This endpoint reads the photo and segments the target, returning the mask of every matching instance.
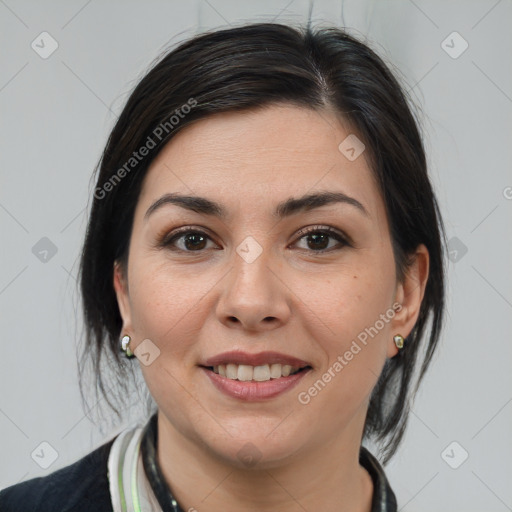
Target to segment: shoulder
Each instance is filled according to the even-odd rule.
[[[112,512],[107,467],[110,450],[116,436],[77,461],[46,476],[34,478],[8,487],[0,492],[0,511],[5,512],[83,512],[93,510],[100,512]]]

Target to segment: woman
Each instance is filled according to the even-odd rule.
[[[199,35],[166,54],[137,85],[115,125],[102,156],[81,262],[81,284],[87,334],[86,354],[94,360],[100,389],[107,395],[99,369],[102,358],[112,358],[122,379],[135,355],[156,408],[143,425],[129,428],[76,463],[46,476],[15,485],[0,493],[1,510],[147,510],[178,511],[258,510],[397,511],[396,498],[379,461],[361,444],[371,440],[381,447],[384,464],[395,453],[404,433],[410,401],[431,360],[440,335],[444,306],[443,224],[428,176],[421,136],[402,89],[382,60],[368,47],[339,29],[298,29],[278,24],[253,24]]]

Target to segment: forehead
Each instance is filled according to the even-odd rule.
[[[355,197],[366,204],[371,216],[382,214],[383,206],[376,184],[363,152],[357,159],[351,160],[338,148],[352,133],[348,124],[329,111],[319,111],[287,105],[277,105],[256,110],[215,114],[193,123],[177,134],[162,150],[150,167],[144,181],[138,205],[143,208],[162,195],[174,191],[206,197],[227,204],[235,204],[239,207],[276,203],[291,196],[298,196],[317,189],[339,191]]]

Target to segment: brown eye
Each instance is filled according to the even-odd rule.
[[[187,230],[172,234],[170,237],[167,237],[162,241],[161,246],[175,250],[181,250],[187,252],[199,252],[206,248],[208,240],[211,238],[203,232],[194,230]]]
[[[333,249],[340,248],[343,246],[349,245],[345,238],[339,233],[328,227],[324,228],[315,227],[301,231],[299,240],[306,240],[306,249],[319,253]],[[339,243],[329,246],[330,240],[334,240]]]
[[[190,233],[183,236],[184,244],[187,249],[192,250],[203,249],[206,245],[206,237],[198,233]]]
[[[330,236],[324,233],[314,233],[306,236],[308,243],[312,244],[309,247],[313,249],[318,249],[323,250],[328,247],[329,243]]]

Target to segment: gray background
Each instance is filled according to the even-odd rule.
[[[76,289],[77,260],[84,232],[93,171],[109,132],[129,92],[148,65],[169,43],[176,43],[203,29],[250,21],[306,22],[309,1],[156,1],[146,2],[52,1],[48,2],[0,0],[1,60],[0,64],[1,150],[0,221],[2,236],[0,276],[1,351],[0,450],[0,488],[29,478],[45,475],[78,459],[121,430],[123,425],[90,422],[83,409],[77,385],[76,348],[82,331]],[[512,371],[512,271],[511,217],[512,213],[511,132],[512,96],[512,1],[315,1],[312,18],[316,24],[346,24],[354,35],[374,41],[373,47],[390,63],[396,65],[422,109],[431,171],[450,238],[448,318],[440,349],[414,405],[404,444],[386,470],[402,511],[512,511]],[[44,60],[30,45],[45,30],[59,43],[56,51]],[[43,253],[49,242],[38,242],[46,236],[58,251]],[[39,465],[51,462],[54,449],[58,458],[45,470]],[[461,55],[463,43],[454,30],[470,45]],[[102,404],[91,403],[91,415]],[[45,52],[50,48],[50,40],[45,38]]]

